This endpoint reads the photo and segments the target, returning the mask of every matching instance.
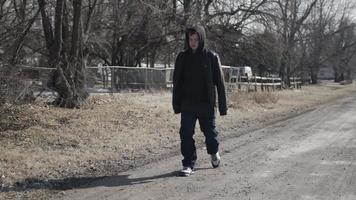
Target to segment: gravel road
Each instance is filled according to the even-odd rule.
[[[199,149],[197,168],[194,174],[188,177],[178,177],[177,172],[180,168],[180,156],[171,157],[115,176],[99,178],[85,186],[64,191],[57,195],[57,199],[84,199],[88,200],[105,199],[135,199],[139,200],[146,199],[158,200],[175,199],[260,199],[284,200],[289,199],[356,200],[356,94],[328,104],[323,105],[315,109],[297,116],[239,136],[223,139],[221,148],[222,162],[221,167],[215,169],[211,167],[209,158],[204,149]]]

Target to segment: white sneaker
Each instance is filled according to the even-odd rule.
[[[193,169],[190,167],[182,167],[184,168],[180,171],[179,175],[182,176],[188,176],[194,173]]]
[[[212,154],[211,157],[211,163],[213,167],[214,168],[220,167],[219,166],[221,160],[221,158],[218,151],[216,154]]]

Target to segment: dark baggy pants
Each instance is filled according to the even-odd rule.
[[[218,133],[216,130],[215,120],[215,116],[207,117],[202,117],[191,114],[185,113],[181,113],[181,126],[180,130],[181,148],[181,152],[184,158],[183,157],[182,163],[184,167],[190,167],[194,168],[195,163],[197,159],[195,141],[193,137],[195,131],[195,127],[197,119],[199,120],[200,128],[204,134],[205,138],[205,142],[207,149],[207,154],[213,154],[217,153],[219,148]]]

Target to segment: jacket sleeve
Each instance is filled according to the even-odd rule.
[[[181,74],[183,59],[183,52],[180,52],[177,57],[175,63],[173,74],[173,85],[172,104],[175,115],[181,112],[181,83],[180,78],[181,80]]]
[[[222,116],[227,114],[227,108],[226,95],[224,82],[224,78],[221,65],[220,59],[218,55],[216,54],[214,54],[213,64],[214,74],[214,81],[216,85],[217,89],[218,99],[218,106],[220,115]]]

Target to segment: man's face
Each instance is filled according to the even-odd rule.
[[[189,36],[189,42],[190,48],[194,51],[196,51],[197,47],[198,49],[199,43],[199,37],[197,33],[195,33],[190,35]]]

